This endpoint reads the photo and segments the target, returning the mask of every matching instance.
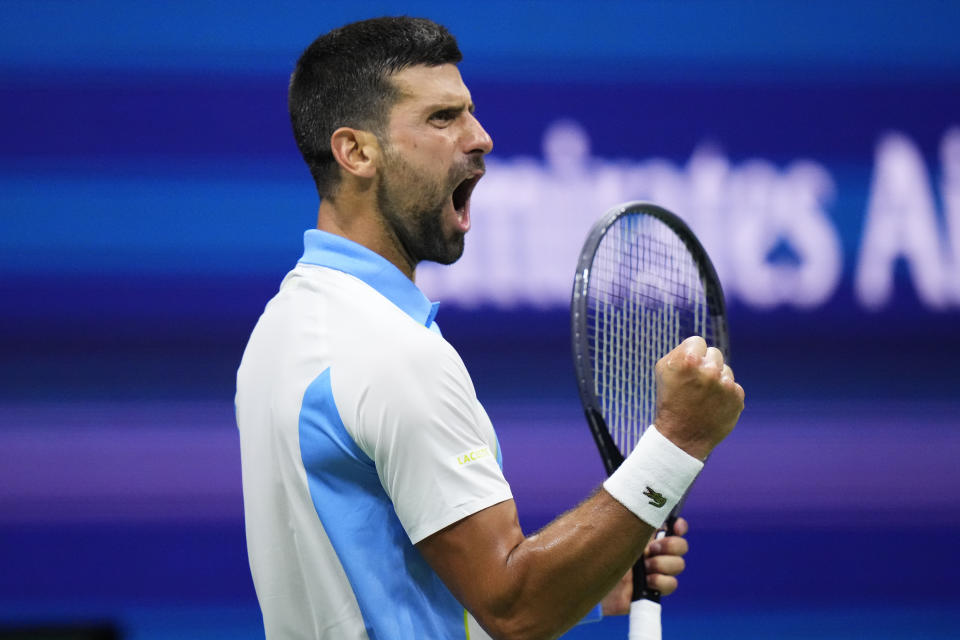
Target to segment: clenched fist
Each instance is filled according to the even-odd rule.
[[[702,337],[694,336],[687,339],[662,358],[656,365],[657,387],[657,414],[655,424],[660,433],[691,455],[702,460],[731,432],[744,406],[745,391],[735,380],[731,368],[725,364],[721,350],[708,346]]]

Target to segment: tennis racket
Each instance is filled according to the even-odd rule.
[[[572,294],[572,347],[579,391],[588,422],[608,475],[616,470],[654,420],[656,407],[655,366],[658,360],[689,336],[699,335],[729,358],[729,346],[724,297],[716,272],[701,244],[683,221],[668,210],[648,203],[632,202],[611,208],[592,228],[581,251]],[[659,640],[661,636],[659,593],[647,588],[642,557],[634,567],[629,639],[634,640]],[[664,525],[669,535],[684,500],[680,501]]]

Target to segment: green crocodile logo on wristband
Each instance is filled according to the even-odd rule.
[[[648,486],[643,494],[646,497],[650,498],[649,504],[659,508],[663,507],[666,503],[667,499],[661,494],[655,491],[655,490]]]

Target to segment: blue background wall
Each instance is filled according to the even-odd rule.
[[[566,297],[580,243],[590,222],[619,201],[645,197],[669,206],[691,222],[717,262],[730,300],[734,365],[749,397],[738,431],[719,449],[688,503],[692,549],[680,592],[668,601],[666,628],[671,637],[948,637],[958,623],[960,506],[958,373],[960,295],[960,5],[937,2],[720,2],[599,2],[325,4],[6,2],[0,43],[0,540],[0,615],[3,621],[112,619],[132,637],[257,637],[259,620],[243,544],[238,445],[232,414],[233,376],[251,325],[301,251],[301,232],[315,223],[316,195],[290,136],[285,106],[286,80],[299,53],[316,35],[352,19],[398,13],[428,16],[450,27],[465,53],[461,70],[496,145],[487,176],[475,194],[474,221],[462,265],[421,271],[421,283],[444,304],[438,321],[461,351],[499,433],[524,525],[535,529],[585,496],[603,475],[580,414],[569,357]],[[571,637],[617,637],[623,621],[604,621]]]

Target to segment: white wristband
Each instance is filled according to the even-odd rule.
[[[657,431],[652,425],[640,439],[635,448],[620,466],[603,484],[605,490],[639,518],[656,528],[661,526],[703,468],[703,462],[685,452]]]

